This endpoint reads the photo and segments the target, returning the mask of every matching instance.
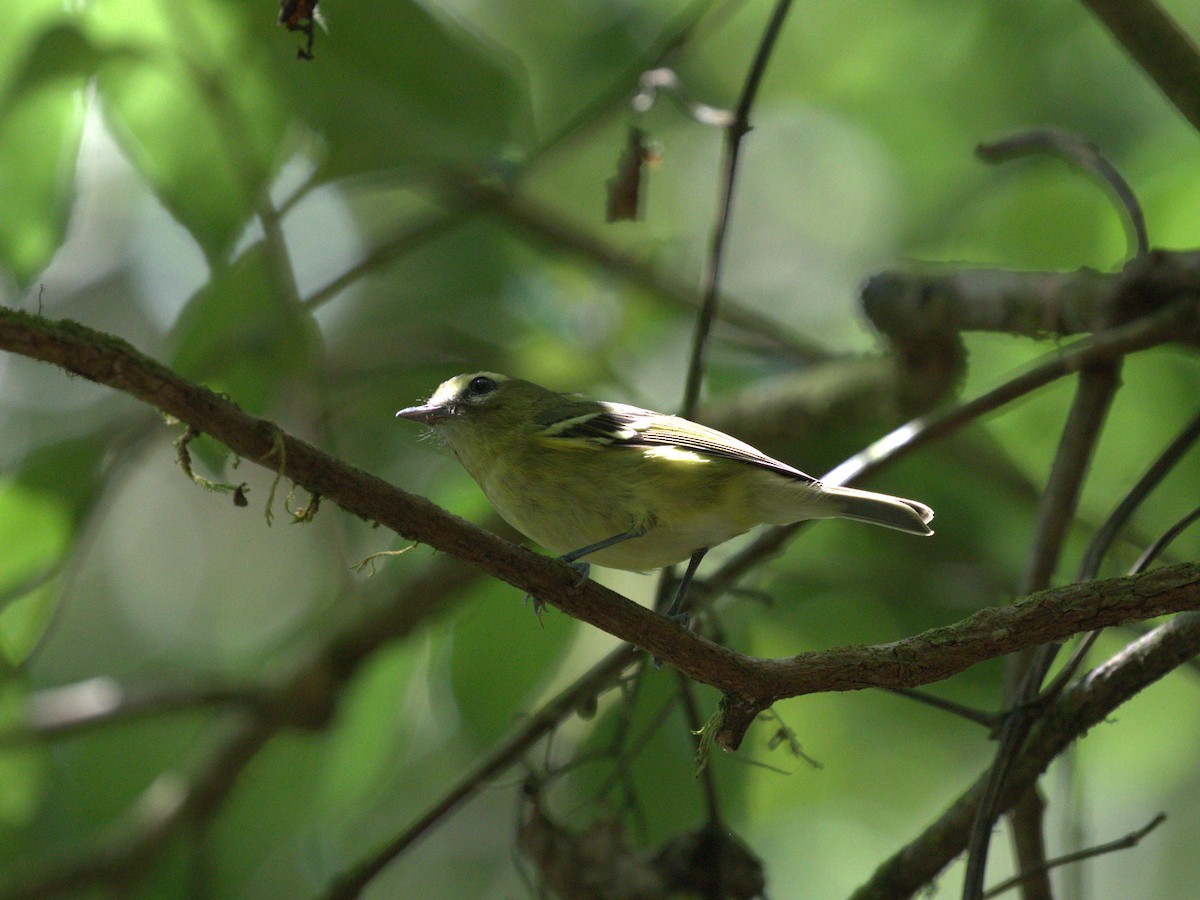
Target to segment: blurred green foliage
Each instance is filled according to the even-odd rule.
[[[6,304],[101,327],[345,459],[479,521],[487,504],[447,455],[391,418],[456,371],[491,368],[584,393],[671,410],[679,403],[693,321],[689,309],[599,260],[572,235],[582,233],[684,285],[698,284],[714,207],[720,134],[690,121],[666,98],[636,121],[626,102],[665,47],[692,95],[715,105],[733,104],[770,5],[759,3],[327,0],[312,62],[294,58],[302,38],[275,27],[272,3],[237,0],[27,0],[6,10],[0,42],[0,296]],[[1038,124],[1071,129],[1096,142],[1139,191],[1156,245],[1195,247],[1195,136],[1079,3],[906,1],[868,5],[821,0],[797,5],[772,61],[747,139],[723,286],[731,298],[837,355],[876,347],[854,304],[863,278],[904,258],[1033,269],[1118,266],[1126,252],[1121,222],[1097,186],[1059,162],[1034,159],[991,170],[972,158],[974,144]],[[332,628],[402,592],[435,559],[424,547],[382,562],[373,578],[350,567],[396,542],[329,508],[311,526],[267,528],[261,517],[272,475],[201,448],[196,463],[210,477],[250,484],[249,510],[199,489],[174,468],[174,426],[130,400],[18,357],[0,357],[0,725],[19,722],[31,693],[92,677],[161,688],[268,679]],[[328,731],[274,738],[243,775],[210,827],[182,841],[146,876],[146,895],[180,895],[199,878],[214,897],[308,896],[403,829],[545,698],[577,678],[613,642],[549,609],[542,629],[512,588],[476,581],[451,612],[376,657],[352,685]],[[1062,383],[891,469],[872,486],[921,499],[938,510],[936,539],[926,542],[834,522],[810,529],[719,608],[723,639],[744,652],[776,657],[838,644],[893,640],[1011,598],[1027,553],[1034,511],[1070,393]],[[789,699],[777,708],[821,770],[767,746],[772,725],[753,731],[740,753],[712,760],[727,823],[764,858],[771,897],[836,897],[852,889],[977,776],[993,747],[978,727],[886,694],[862,693]],[[609,691],[593,719],[575,718],[383,873],[370,896],[513,896],[523,889],[513,861],[519,783],[527,772],[582,763],[547,789],[556,816],[579,825],[618,812],[647,847],[699,824],[704,808],[672,672],[651,672],[628,706]],[[1086,864],[1091,897],[1174,897],[1200,876],[1190,837],[1200,826],[1200,772],[1189,754],[1200,730],[1194,673],[1180,672],[1083,742],[1071,777],[1052,769],[1052,848],[1075,820],[1091,841],[1111,840],[1167,810],[1170,823],[1139,849]],[[226,724],[219,712],[196,710],[145,717],[32,747],[0,748],[0,875],[47,863],[103,836],[164,772],[194,772]],[[1100,522],[1195,409],[1196,360],[1170,349],[1131,359],[1082,501],[1081,521]],[[795,371],[795,361],[720,327],[712,348],[709,401],[725,400]],[[634,121],[661,145],[663,161],[649,172],[644,221],[604,225],[604,191]],[[1200,459],[1194,453],[1147,503],[1105,569],[1114,574],[1200,497]],[[968,338],[967,396],[994,385],[1048,347],[996,336]],[[888,426],[815,434],[771,451],[816,474]],[[989,663],[932,690],[986,710],[1000,703],[1001,665]],[[653,579],[597,571],[614,588],[649,601]],[[1167,3],[1186,29],[1200,29],[1200,2]],[[509,205],[478,199],[477,185],[516,187]],[[612,734],[624,728],[638,753],[614,760]],[[1059,572],[1068,581],[1087,533],[1081,527]],[[1172,550],[1182,559],[1200,551],[1194,531]],[[698,692],[706,716],[717,698]]]

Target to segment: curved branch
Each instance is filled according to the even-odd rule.
[[[1095,144],[1061,129],[1041,128],[1022,132],[1000,140],[980,145],[976,148],[977,155],[986,161],[996,163],[1034,153],[1050,153],[1058,156],[1094,178],[1106,187],[1115,204],[1130,237],[1131,257],[1148,253],[1150,246],[1144,211],[1133,189],[1112,163],[1103,155]]]
[[[777,700],[814,692],[853,690],[870,687],[914,687],[948,678],[983,660],[1047,643],[1060,642],[1071,634],[1093,630],[1088,621],[1130,621],[1152,617],[1154,608],[1175,611],[1200,609],[1200,564],[1187,563],[1134,576],[1068,585],[1033,594],[1009,606],[983,609],[952,625],[937,628],[888,644],[815,651],[788,659],[770,660],[746,659],[746,670],[754,675],[750,690],[728,691],[724,685],[714,685],[732,694],[765,704],[753,714]],[[743,720],[741,711],[726,716],[718,741],[725,747],[736,747],[750,722]],[[766,688],[765,696],[753,693],[760,683]]]

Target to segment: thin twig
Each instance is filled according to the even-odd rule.
[[[1078,580],[1085,580],[1097,577],[1102,560],[1120,531],[1148,496],[1174,468],[1196,441],[1200,439],[1200,414],[1197,414],[1154,461],[1134,486],[1122,499],[1118,505],[1097,531],[1089,543],[1080,565]]]
[[[1200,414],[1193,419],[1155,460],[1092,537],[1081,561],[1077,581],[1091,580],[1097,577],[1102,560],[1118,534],[1139,506],[1175,466],[1200,435]],[[1071,679],[1099,637],[1099,632],[1092,632],[1083,639],[1043,694],[1043,698],[1056,697]],[[1185,517],[1149,547],[1129,570],[1128,574],[1137,575],[1194,519]],[[1200,507],[1190,515],[1200,516]]]
[[[686,721],[699,755],[701,744],[701,733],[706,720],[701,714],[696,700],[694,683],[677,672],[678,693]],[[705,764],[701,761],[699,775],[705,800],[706,824],[716,827],[721,826],[722,822],[718,790],[713,766]]]
[[[1197,507],[1179,520],[1149,546],[1145,550],[1134,563],[1132,570],[1139,572],[1145,570],[1178,536],[1200,518],[1200,507]]]
[[[1119,363],[1102,363],[1083,369],[1039,508],[1032,555],[1018,592],[1023,593],[1044,589],[1050,582],[1067,531],[1074,514],[1082,484],[1111,402],[1119,385]],[[1012,763],[1030,729],[1033,715],[1029,702],[1036,696],[1057,648],[1046,646],[1010,660],[1013,677],[1006,697],[1012,708],[1002,727],[991,775],[973,825],[963,889],[964,900],[979,900],[982,896],[996,803]],[[1022,817],[1025,826],[1016,837],[1021,869],[1032,872],[1045,861],[1039,814]],[[1033,896],[1050,896],[1048,880],[1032,889],[1041,891]]]
[[[22,721],[0,731],[0,748],[64,737],[97,727],[179,711],[190,711],[203,707],[227,707],[259,710],[266,706],[266,699],[258,690],[230,687],[188,687],[177,689],[129,689],[108,678],[93,678],[82,682],[37,692],[26,703],[26,712]]]
[[[1084,369],[1080,374],[1078,388],[1072,403],[1044,493],[1034,539],[1034,552],[1018,590],[1020,595],[1042,589],[1049,584],[1057,563],[1065,536],[1072,520],[1084,479],[1114,395],[1120,384],[1120,368],[1118,363],[1101,363]]]
[[[1034,877],[1039,877],[1055,868],[1125,849],[1136,847],[1141,840],[1165,821],[1167,817],[1165,813],[1159,813],[1147,825],[1114,841],[1066,854],[1045,862],[1038,872],[1023,872],[987,890],[984,895],[985,900],[998,896],[1024,883]]]
[[[709,334],[717,311],[724,248],[730,222],[742,141],[750,129],[749,116],[769,60],[791,4],[791,0],[778,0],[765,29],[740,97],[734,111],[734,121],[726,130],[718,208],[710,242],[701,308],[694,333],[691,357],[680,415],[691,418],[697,406],[705,367],[704,362]]]
[[[474,199],[462,198],[461,202],[416,218],[401,225],[392,234],[369,251],[363,258],[307,297],[302,304],[310,311],[318,309],[369,274],[410,253],[457,227],[470,215],[486,207],[487,197],[479,196]]]
[[[946,699],[926,692],[908,688],[898,687],[888,687],[883,689],[888,692],[931,707],[947,712],[971,722],[989,728],[994,727],[998,718],[995,714],[987,713]]]
[[[703,125],[726,128],[735,124],[735,115],[732,111],[719,108],[694,100],[690,95],[677,73],[669,67],[660,67],[643,72],[639,82],[639,90],[633,101],[633,107],[636,112],[643,113],[648,111],[653,107],[658,91],[666,91],[694,121]]]

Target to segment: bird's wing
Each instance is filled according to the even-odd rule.
[[[542,442],[565,449],[597,449],[614,446],[670,446],[758,466],[806,483],[815,483],[816,479],[789,465],[766,455],[752,446],[721,432],[678,417],[665,415],[629,405],[582,400],[574,404],[570,410],[558,410],[553,421],[543,423]]]

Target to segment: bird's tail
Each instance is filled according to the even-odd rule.
[[[926,536],[934,533],[927,523],[935,516],[933,510],[920,502],[883,494],[844,487],[825,486],[825,498],[831,501],[838,517],[880,525],[913,534]]]

